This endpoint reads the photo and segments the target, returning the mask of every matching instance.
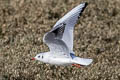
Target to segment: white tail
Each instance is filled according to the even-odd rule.
[[[76,57],[74,59],[73,57],[73,62],[77,64],[83,65],[87,65],[91,64],[93,60],[91,59],[89,59]]]

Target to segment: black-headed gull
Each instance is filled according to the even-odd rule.
[[[56,65],[73,65],[77,67],[79,67],[81,65],[89,65],[94,60],[90,59],[82,58],[75,56],[74,52],[73,51],[73,33],[74,27],[77,21],[86,7],[87,5],[86,1],[85,3],[82,3],[73,9],[69,12],[57,22],[51,30],[45,34],[43,38],[43,42],[49,47],[50,51],[48,52],[41,53],[37,54],[34,58],[31,59],[34,60],[38,60],[42,62],[51,64]]]

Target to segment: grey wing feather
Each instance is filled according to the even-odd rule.
[[[69,52],[69,50],[67,46],[63,40],[60,39],[62,39],[65,27],[65,24],[60,24],[55,28],[54,28],[50,31],[44,35],[43,42],[45,42],[48,46],[51,52],[55,54],[53,55],[57,54],[55,55],[60,55],[62,57],[70,57]]]
[[[55,55],[53,56],[57,55],[58,56],[59,55],[61,57],[70,57],[69,52],[69,50],[67,46],[64,42],[65,41],[59,40],[61,39],[56,39],[55,34],[52,32],[48,32],[50,33],[46,33],[46,35],[45,35],[43,40],[47,45],[49,47],[50,51],[51,52]]]

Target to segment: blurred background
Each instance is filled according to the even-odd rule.
[[[120,1],[118,0],[0,0],[0,80],[120,80]],[[71,66],[61,67],[63,66],[56,66],[42,63],[38,61],[32,61],[31,58],[35,56],[37,54],[41,52],[44,52],[49,50],[47,46],[43,43],[42,39],[44,34],[51,29],[56,22],[58,20],[65,14],[71,10],[73,8],[83,2],[88,2],[88,6],[87,7],[84,11],[77,24],[75,27],[74,36],[75,34],[74,41],[74,50],[77,56],[85,58],[93,58],[94,60],[92,64],[88,66],[84,67],[78,68]]]

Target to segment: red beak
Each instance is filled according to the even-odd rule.
[[[35,58],[30,59],[33,60],[35,60]]]

